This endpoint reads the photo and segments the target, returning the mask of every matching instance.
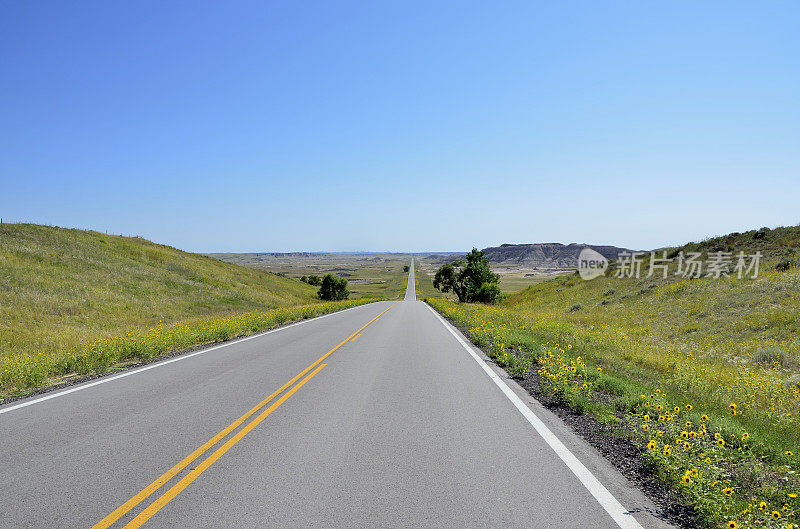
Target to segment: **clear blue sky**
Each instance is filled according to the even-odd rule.
[[[0,10],[0,214],[5,220],[36,222],[142,236],[192,251],[389,250],[452,250],[514,242],[589,242],[648,248],[750,228],[800,223],[800,2],[380,2],[102,2],[4,2]]]

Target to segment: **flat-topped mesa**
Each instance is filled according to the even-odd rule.
[[[594,245],[574,243],[566,245],[559,243],[536,243],[534,244],[503,244],[497,247],[484,248],[484,251],[492,264],[514,265],[532,269],[558,269],[567,270],[577,268],[579,253],[586,248],[590,248],[596,251],[608,259],[614,259],[622,252],[631,251],[627,249],[609,245]]]

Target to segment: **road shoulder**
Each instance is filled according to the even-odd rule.
[[[676,527],[668,521],[667,517],[646,494],[621,473],[614,465],[559,417],[535,398],[503,369],[495,364],[482,350],[474,345],[461,331],[432,308],[426,304],[427,308],[433,311],[448,328],[463,340],[464,344],[486,364],[489,368],[558,439],[618,501],[628,509],[641,526],[649,528],[666,529]]]

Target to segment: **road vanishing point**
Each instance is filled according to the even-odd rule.
[[[292,527],[615,528],[668,527],[650,501],[597,452],[522,389],[459,332],[415,296],[413,261],[403,301],[372,303],[210,347],[0,407],[0,528],[233,528]]]

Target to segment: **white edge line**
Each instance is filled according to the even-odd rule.
[[[159,367],[213,351],[227,346],[232,345],[313,321],[368,305],[369,304],[352,307],[296,322],[259,333],[240,338],[217,345],[205,348],[192,353],[180,355],[170,359],[151,364],[116,375],[103,377],[95,381],[78,385],[66,390],[54,392],[41,397],[0,408],[0,415],[18,409],[89,388]]]
[[[580,461],[520,398],[462,338],[430,305],[426,304],[428,308],[482,368],[537,432],[553,450],[618,525],[621,529],[644,529],[633,516]]]

